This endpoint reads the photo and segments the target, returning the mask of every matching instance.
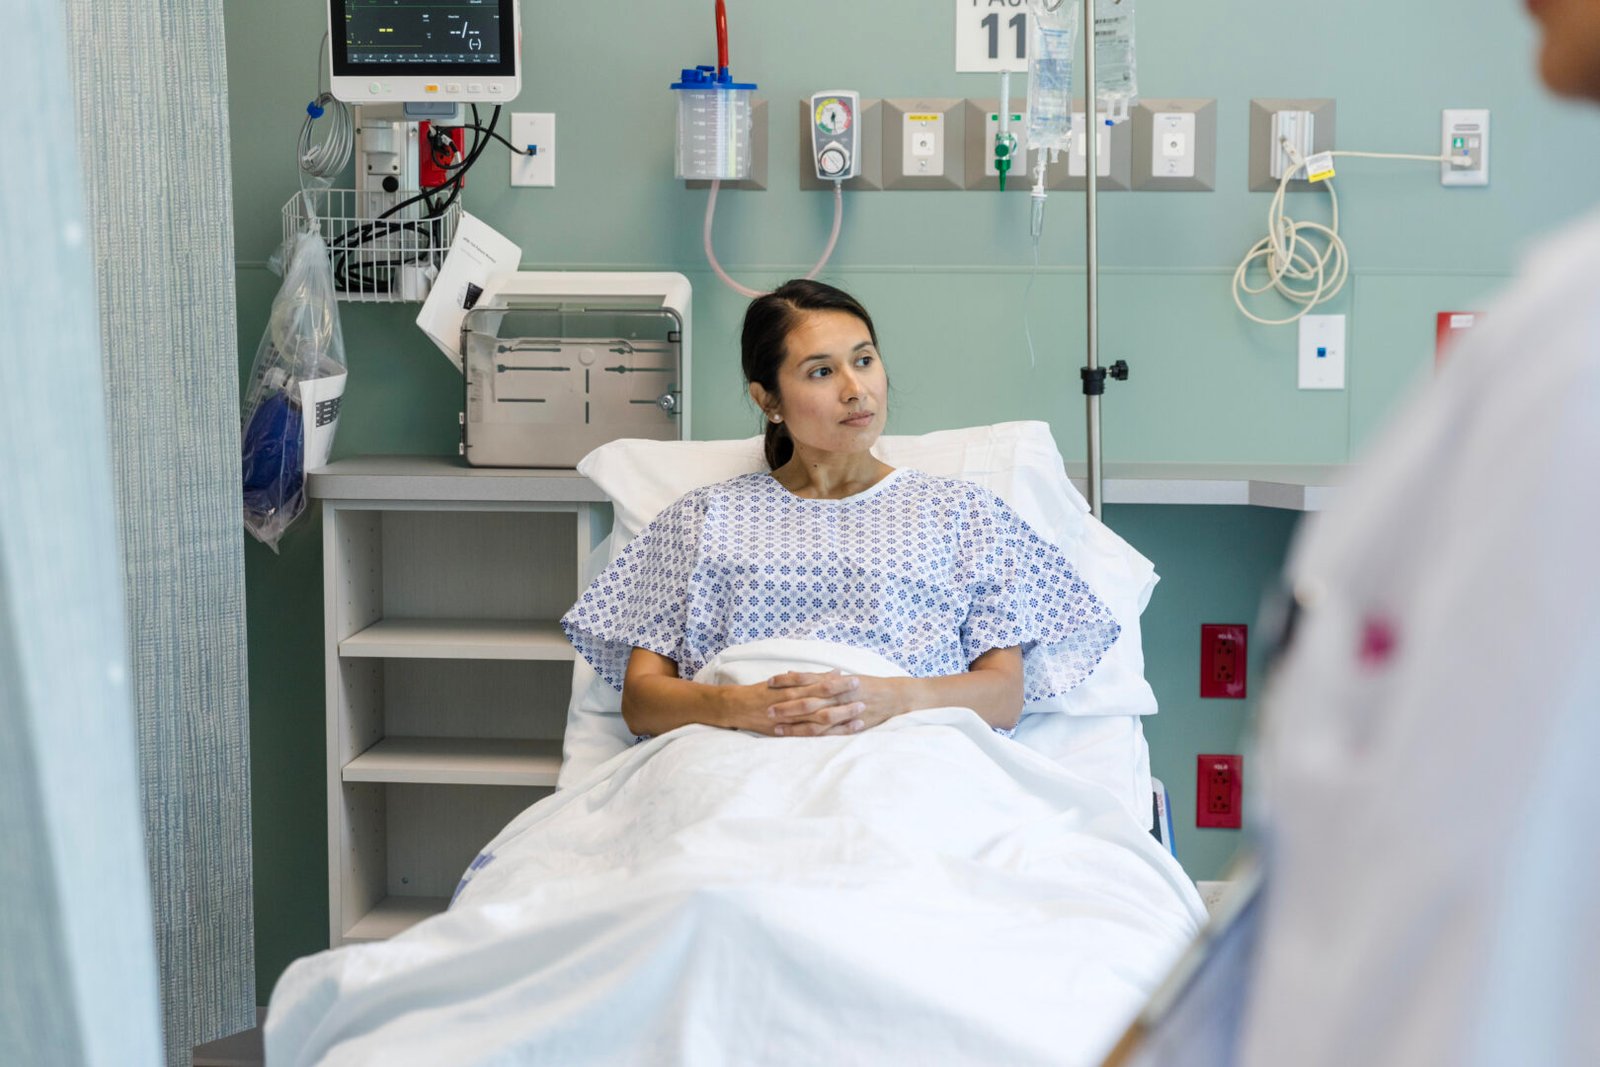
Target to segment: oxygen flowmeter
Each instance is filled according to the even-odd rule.
[[[860,150],[859,93],[854,91],[826,91],[813,94],[810,100],[811,126],[814,165],[817,177],[825,181],[841,181],[856,177],[860,171]]]

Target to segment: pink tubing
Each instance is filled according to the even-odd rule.
[[[753,298],[765,295],[764,291],[754,290],[739,283],[727,274],[718,261],[713,250],[712,233],[715,208],[721,180],[712,179],[703,231],[704,248],[707,259],[717,277],[734,291],[748,298]],[[812,269],[805,275],[805,279],[814,279],[830,258],[835,248],[842,222],[842,183],[834,182],[834,216],[829,239],[820,258]]]

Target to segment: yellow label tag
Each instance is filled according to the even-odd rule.
[[[1310,157],[1306,162],[1309,182],[1321,182],[1335,177],[1335,172],[1332,155],[1328,153],[1320,153]]]
[[[943,116],[939,114],[908,114],[905,120],[915,122],[932,122],[939,121]]]

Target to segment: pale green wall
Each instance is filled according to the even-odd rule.
[[[1218,192],[1102,196],[1102,356],[1132,363],[1133,380],[1113,387],[1105,409],[1105,454],[1109,460],[1344,462],[1431,362],[1434,311],[1477,307],[1510,273],[1525,239],[1584,210],[1596,157],[1594,118],[1546,100],[1532,75],[1533,36],[1516,3],[1475,4],[1469,19],[1454,0],[1314,2],[1143,0],[1139,8],[1141,84],[1147,95],[1218,99]],[[755,427],[736,369],[740,300],[708,274],[699,247],[705,196],[671,180],[673,103],[666,86],[680,68],[712,57],[710,3],[551,4],[525,0],[525,85],[516,107],[558,114],[558,188],[510,190],[505,153],[491,148],[470,180],[466,206],[523,245],[526,267],[682,270],[693,281],[696,436],[746,435]],[[844,232],[826,277],[858,293],[875,313],[895,382],[896,432],[1024,418],[1049,419],[1068,458],[1082,457],[1082,194],[1053,193],[1032,307],[1039,366],[1030,368],[1020,318],[1029,262],[1026,197],[971,193],[848,194]],[[1247,108],[1251,96],[1334,96],[1340,148],[1434,151],[1442,106],[1493,108],[1492,187],[1444,191],[1429,165],[1342,161],[1338,186],[1355,276],[1331,310],[1350,314],[1349,390],[1306,394],[1295,389],[1294,333],[1246,324],[1227,295],[1233,263],[1263,233],[1268,196],[1245,191]],[[819,87],[857,87],[866,97],[995,95],[996,78],[953,73],[953,4],[929,0],[732,2],[734,71],[774,101],[770,191],[723,195],[716,240],[723,263],[750,285],[768,284],[807,269],[827,236],[829,197],[797,190],[793,101]],[[289,960],[326,944],[319,528],[307,520],[274,556],[252,544],[248,552],[260,989],[267,990]],[[1249,508],[1111,507],[1107,520],[1154,560],[1164,577],[1144,621],[1149,672],[1164,711],[1147,723],[1155,767],[1174,794],[1182,859],[1195,877],[1215,876],[1233,850],[1238,834],[1192,828],[1194,754],[1235,750],[1252,704],[1197,700],[1198,623],[1249,621],[1280,563],[1296,516]],[[280,208],[295,188],[294,145],[312,82],[324,10],[320,0],[227,0],[242,372],[253,354],[277,280],[263,266],[278,237]],[[412,324],[416,306],[345,306],[343,321],[352,375],[336,453],[452,453],[461,380]],[[1324,219],[1325,197],[1292,196],[1290,213]],[[182,131],[161,131],[179,149]]]

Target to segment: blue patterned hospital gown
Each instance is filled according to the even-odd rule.
[[[768,473],[750,474],[692,491],[658,515],[593,582],[561,622],[572,642],[600,676],[620,691],[632,648],[644,648],[676,661],[680,675],[688,679],[723,649],[750,641],[782,637],[833,641],[876,651],[919,678],[962,673],[980,654],[996,648],[1022,646],[1026,701],[1062,694],[1086,680],[1121,631],[1119,625],[1058,548],[1040,537],[992,492],[967,482],[900,468],[861,493],[837,501],[796,497]]]

